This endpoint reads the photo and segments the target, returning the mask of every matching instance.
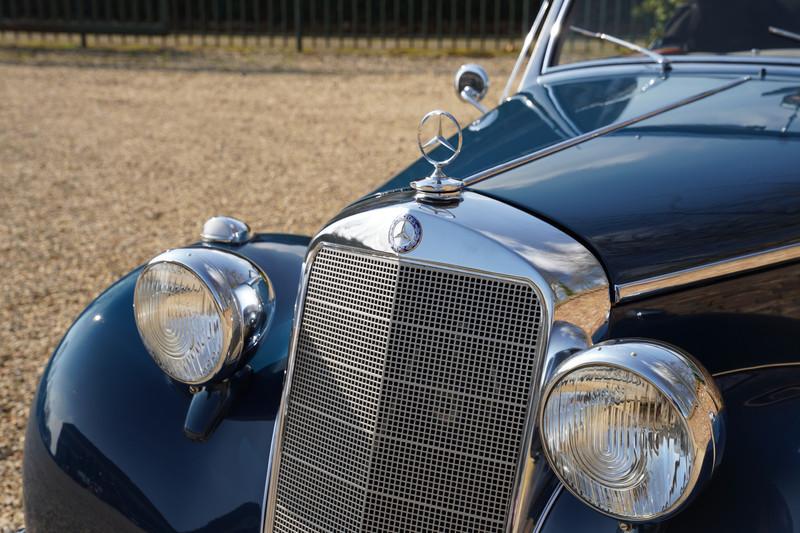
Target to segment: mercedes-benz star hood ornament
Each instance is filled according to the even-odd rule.
[[[451,114],[442,110],[434,110],[425,115],[420,122],[418,130],[418,144],[423,157],[434,166],[434,171],[430,176],[424,179],[412,182],[411,185],[417,192],[416,196],[418,200],[433,201],[451,201],[459,198],[464,185],[461,180],[450,178],[444,173],[443,168],[452,162],[460,153],[463,139],[462,130],[456,118]],[[455,126],[457,133],[456,137],[448,140],[443,134],[443,126],[445,121],[449,121]],[[431,121],[435,127],[435,134],[424,142],[423,133],[426,125]],[[437,156],[442,154],[445,158],[435,159],[432,154],[439,148]]]

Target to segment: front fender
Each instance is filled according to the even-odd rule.
[[[243,246],[223,248],[250,259],[269,275],[275,289],[276,307],[271,329],[251,360],[252,379],[210,438],[201,443],[185,437],[183,428],[191,397],[188,387],[171,380],[155,364],[146,351],[137,332],[132,311],[133,292],[139,268],[124,277],[95,300],[74,323],[54,353],[45,370],[32,407],[25,444],[24,469],[25,522],[30,531],[64,530],[69,531],[257,531],[261,522],[261,510],[274,420],[279,406],[284,369],[289,347],[293,316],[308,238],[284,235],[261,235]]]

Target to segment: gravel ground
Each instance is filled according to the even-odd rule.
[[[451,75],[466,58],[393,58],[356,56],[164,53],[126,53],[0,49],[0,233],[0,353],[0,532],[21,526],[21,460],[27,413],[39,378],[51,351],[79,312],[110,282],[164,249],[196,240],[203,221],[211,215],[226,214],[242,218],[258,231],[312,233],[343,205],[372,189],[416,158],[416,125],[424,113],[438,106],[453,111],[463,123],[475,118],[473,110],[458,101],[451,89]],[[490,97],[496,97],[513,58],[481,59],[496,82]]]

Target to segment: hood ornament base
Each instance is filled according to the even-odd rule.
[[[411,182],[411,186],[416,192],[415,197],[421,201],[447,202],[460,199],[464,185],[463,181],[446,176],[440,169],[436,169],[432,175],[424,179]]]
[[[460,199],[464,184],[462,180],[449,177],[444,173],[443,168],[452,162],[460,154],[463,138],[462,130],[458,122],[452,114],[441,110],[434,110],[425,115],[418,126],[418,144],[423,157],[435,167],[432,174],[426,178],[411,182],[411,186],[416,192],[417,201],[434,202],[450,202]],[[457,129],[457,143],[455,147],[451,143],[452,139],[445,139],[443,132],[443,123],[445,119],[451,122]],[[435,119],[437,123],[436,134],[424,143],[422,135],[424,126],[430,121]],[[436,149],[445,152],[450,152],[449,158],[441,159],[434,159],[431,154]]]

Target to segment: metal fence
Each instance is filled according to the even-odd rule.
[[[0,0],[0,31],[13,32],[69,33],[82,35],[84,44],[86,34],[98,35],[109,34],[161,36],[163,40],[185,36],[205,40],[210,35],[213,42],[223,36],[249,38],[257,41],[296,47],[365,46],[405,46],[484,48],[488,46],[501,47],[519,43],[539,8],[541,0]]]

